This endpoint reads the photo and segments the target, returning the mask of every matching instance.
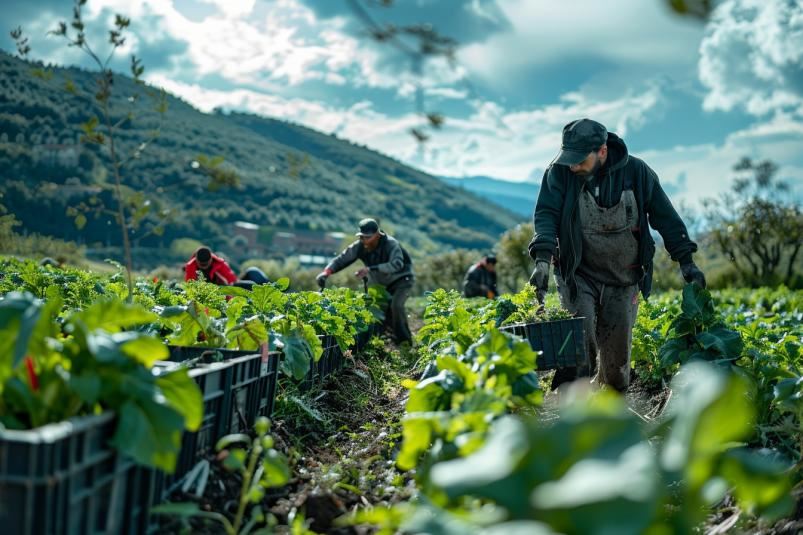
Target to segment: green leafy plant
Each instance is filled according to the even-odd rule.
[[[423,347],[422,351],[428,362],[444,348],[451,347],[454,354],[462,354],[495,324],[495,310],[484,301],[464,299],[457,291],[439,289],[428,295],[427,304],[424,313],[424,324],[419,331],[416,337],[418,341]]]
[[[797,435],[798,443],[799,460],[798,466],[803,462],[803,436],[800,432],[800,427],[803,422],[803,377],[798,376],[783,379],[777,382],[773,388],[773,402],[778,411],[784,416],[783,421],[785,433],[790,436]]]
[[[662,364],[666,367],[670,367],[674,364],[682,364],[694,359],[718,362],[728,364],[734,362],[742,355],[743,343],[738,332],[728,328],[717,314],[712,297],[709,291],[691,283],[683,288],[683,298],[680,314],[672,320],[667,334],[669,338],[660,348],[659,354]]]
[[[535,287],[527,283],[522,290],[515,294],[502,296],[496,301],[497,319],[497,325],[505,325],[523,323],[535,323],[568,319],[574,317],[571,313],[555,302],[549,303],[545,306],[540,304],[537,299]]]
[[[116,300],[99,301],[82,310],[69,311],[62,322],[56,319],[63,303],[52,286],[45,303],[29,294],[11,292],[0,299],[0,423],[11,429],[27,429],[109,409],[117,415],[118,422],[112,444],[138,461],[170,472],[174,470],[183,430],[197,430],[203,415],[202,395],[185,370],[175,370],[159,376],[152,374],[150,368],[155,360],[166,357],[167,350],[159,340],[142,332],[127,330],[154,320],[153,314],[139,307]]]
[[[791,512],[789,465],[763,453],[747,451],[740,443],[752,435],[755,411],[748,397],[752,387],[742,377],[702,361],[685,365],[672,383],[675,394],[662,424],[648,428],[627,409],[622,398],[607,390],[588,397],[574,395],[562,409],[560,418],[549,426],[536,418],[503,417],[492,424],[484,442],[469,455],[436,462],[423,476],[420,501],[389,510],[377,509],[359,515],[353,520],[379,522],[384,529],[418,533],[506,533],[515,528],[527,533],[692,533],[699,525],[709,508],[730,492],[744,509],[772,520]]]
[[[273,448],[274,443],[273,438],[269,435],[270,423],[266,417],[260,417],[254,425],[255,437],[243,434],[234,434],[221,437],[215,448],[222,453],[224,467],[228,470],[239,474],[243,480],[233,519],[220,512],[199,510],[197,504],[189,503],[163,504],[152,509],[153,514],[172,515],[187,518],[193,517],[210,519],[219,523],[227,535],[245,535],[251,533],[271,533],[271,528],[277,523],[273,515],[263,510],[260,504],[267,488],[284,486],[289,480],[290,473],[286,458],[279,452]]]
[[[534,370],[536,356],[528,344],[509,334],[492,329],[458,356],[446,350],[436,358],[436,374],[417,383],[410,381],[403,384],[411,390],[403,422],[403,443],[397,461],[399,468],[407,470],[415,467],[419,476],[426,477],[427,468],[437,461],[467,455],[480,447],[493,420],[511,409],[536,406],[541,402],[542,396]]]

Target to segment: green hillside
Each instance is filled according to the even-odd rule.
[[[376,217],[418,255],[450,248],[489,248],[501,233],[519,220],[515,215],[472,194],[362,146],[294,124],[247,114],[202,113],[178,98],[170,97],[160,136],[124,169],[124,184],[144,192],[156,207],[172,217],[163,235],[133,236],[137,247],[165,249],[177,238],[195,238],[237,257],[230,224],[245,221],[269,228],[352,232],[356,220],[366,216]],[[53,68],[50,80],[33,75],[37,67],[0,51],[0,202],[23,223],[24,230],[80,242],[92,247],[119,245],[120,236],[110,216],[91,217],[80,232],[67,215],[68,207],[110,195],[101,187],[110,182],[104,148],[78,143],[81,124],[98,113],[91,99],[96,74],[78,69]],[[115,79],[112,105],[122,123],[119,139],[123,153],[132,153],[159,121],[148,98],[129,103],[128,97],[143,90],[121,75]],[[208,191],[208,178],[192,165],[199,155],[222,156],[241,179],[238,187]],[[77,88],[78,96],[64,90],[67,79]],[[130,110],[134,120],[125,119]]]

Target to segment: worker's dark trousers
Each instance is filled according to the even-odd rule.
[[[575,300],[571,300],[569,289],[562,277],[556,274],[555,277],[562,306],[575,315],[584,317],[584,327],[588,353],[592,366],[596,365],[596,375],[592,381],[601,384],[606,384],[620,391],[626,390],[629,385],[632,330],[636,320],[638,309],[639,289],[637,284],[624,287],[605,285],[575,274],[578,292]]]
[[[393,330],[395,340],[397,343],[408,342],[412,343],[412,335],[408,325],[405,305],[414,284],[413,277],[406,277],[403,279],[395,282],[386,289],[392,294],[389,310],[389,324]]]
[[[248,280],[252,281],[257,284],[264,284],[270,282],[269,278],[266,275],[262,270],[254,266],[250,266],[245,272],[242,277],[242,280]]]

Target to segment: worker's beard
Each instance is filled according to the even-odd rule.
[[[602,165],[601,158],[597,157],[594,165],[591,170],[587,171],[580,171],[574,172],[575,175],[582,178],[589,179],[596,175]]]

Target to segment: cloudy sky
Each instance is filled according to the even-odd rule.
[[[597,119],[625,138],[631,151],[652,166],[673,198],[690,203],[725,190],[732,179],[731,167],[741,156],[773,160],[781,165],[780,176],[792,183],[798,199],[803,199],[803,0],[721,0],[708,22],[675,16],[666,8],[667,0],[569,0],[571,6],[552,0],[396,0],[390,8],[375,0],[358,0],[374,20],[402,25],[426,23],[459,43],[455,62],[432,58],[419,65],[396,47],[377,44],[367,37],[366,24],[344,0],[89,0],[84,16],[92,31],[103,30],[115,12],[132,17],[131,33],[124,52],[142,57],[148,81],[180,96],[206,112],[218,106],[292,120],[369,146],[435,174],[453,176],[486,175],[513,181],[538,180],[559,147],[561,126],[583,115]],[[59,20],[71,18],[71,0],[3,0],[3,20],[9,28],[20,24],[31,37],[33,57],[60,64],[81,63],[81,55],[44,34]],[[422,146],[408,132],[422,123],[417,104],[446,116],[445,127]],[[5,31],[0,46],[10,52],[14,45]]]

